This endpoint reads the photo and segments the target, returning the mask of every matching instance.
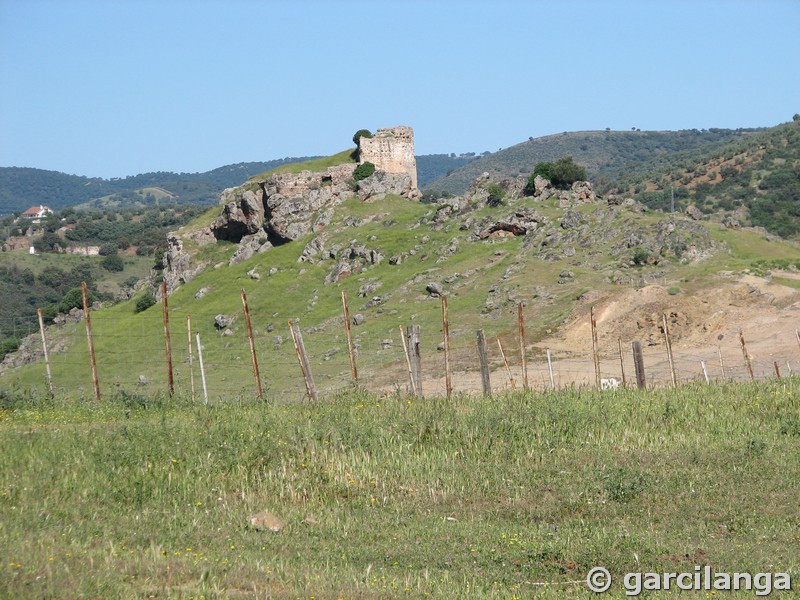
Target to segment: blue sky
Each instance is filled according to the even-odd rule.
[[[0,166],[27,166],[89,176],[120,177],[150,171],[198,172],[241,161],[262,161],[291,156],[331,154],[350,147],[354,131],[405,124],[415,128],[416,154],[495,151],[537,136],[584,129],[673,130],[690,128],[771,126],[791,119],[800,107],[800,0],[557,1],[383,0],[364,1],[148,0],[0,0]]]

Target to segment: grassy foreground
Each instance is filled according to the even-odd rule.
[[[630,571],[692,571],[695,565],[712,565],[717,571],[790,572],[796,590],[800,576],[800,388],[796,379],[768,383],[606,393],[578,390],[548,394],[516,394],[491,399],[413,400],[352,391],[312,406],[293,404],[202,406],[124,396],[97,405],[66,402],[43,405],[4,396],[0,428],[0,598],[373,598],[384,597],[487,598],[593,596],[580,581],[591,567],[601,564],[618,576]],[[271,510],[287,523],[280,533],[251,530],[246,517],[262,510]],[[612,596],[625,595],[617,582]]]

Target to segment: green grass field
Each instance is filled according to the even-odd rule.
[[[692,572],[696,565],[711,565],[716,571],[785,572],[800,581],[800,390],[796,379],[765,383],[606,393],[584,390],[478,398],[412,400],[403,396],[376,396],[353,390],[317,404],[244,402],[207,406],[122,393],[106,396],[101,404],[0,393],[0,598],[542,598],[595,596],[580,581],[592,566],[604,566],[618,578],[631,571]],[[265,509],[277,514],[287,525],[278,533],[249,529],[247,517]],[[612,588],[612,597],[625,596],[619,581]]]

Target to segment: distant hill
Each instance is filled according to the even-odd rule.
[[[239,185],[250,178],[283,165],[321,158],[316,156],[277,159],[264,162],[250,162],[228,165],[203,173],[154,172],[114,179],[92,178],[33,168],[0,167],[0,216],[23,210],[35,205],[44,204],[55,210],[71,206],[103,209],[175,204],[180,205],[189,204],[212,205],[217,203],[222,190]],[[439,154],[416,156],[419,186],[423,186],[475,160],[475,153],[459,154]]]
[[[566,132],[535,138],[500,151],[484,155],[444,177],[424,186],[426,192],[448,192],[452,194],[463,194],[481,173],[487,172],[495,178],[513,177],[530,174],[537,163],[556,160],[565,156],[572,156],[576,162],[586,167],[590,178],[594,181],[616,178],[633,165],[645,163],[659,156],[664,156],[702,146],[709,148],[739,139],[764,129],[714,129],[704,130],[658,131],[596,131]]]
[[[716,213],[727,214],[747,225],[760,226],[785,238],[800,236],[800,114],[793,121],[751,134],[739,137],[727,143],[698,147],[667,155],[657,156],[621,174],[613,183],[620,193],[633,196],[650,208],[668,210],[674,205],[676,210],[684,210],[691,206],[706,214]]]
[[[236,186],[255,174],[286,164],[310,159],[315,157],[293,157],[261,162],[250,162],[228,165],[203,173],[187,173],[155,172],[120,178],[106,179],[64,174],[60,172],[32,168],[0,167],[0,215],[21,211],[33,205],[45,204],[54,210],[77,205],[100,208],[111,207],[132,207],[158,203],[214,205],[218,202],[220,192],[226,188]]]

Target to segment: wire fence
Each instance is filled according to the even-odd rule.
[[[296,344],[287,321],[257,315],[248,331],[241,309],[232,324],[220,327],[207,323],[193,323],[190,316],[172,311],[147,310],[121,328],[107,311],[90,311],[91,336],[96,366],[93,372],[85,323],[48,327],[44,334],[49,360],[44,360],[45,349],[37,319],[14,319],[14,326],[30,334],[22,348],[35,363],[26,381],[29,388],[45,394],[49,385],[54,395],[105,396],[118,393],[145,397],[173,392],[201,402],[223,403],[259,395],[266,401],[302,402],[314,394],[321,399],[356,385],[375,393],[443,397],[449,394],[482,394],[527,389],[541,391],[571,387],[636,387],[637,379],[632,340],[607,340],[595,345],[587,335],[585,348],[571,351],[520,342],[520,329],[525,327],[521,308],[519,322],[514,314],[499,328],[501,335],[487,336],[485,361],[488,367],[488,384],[482,373],[476,331],[444,323],[421,331],[418,345],[412,349],[406,326],[365,323],[346,328],[343,315],[313,326],[300,327],[302,349]],[[642,376],[646,387],[722,381],[745,381],[790,376],[800,369],[800,338],[796,330],[785,332],[788,349],[797,337],[797,351],[774,355],[753,355],[747,349],[743,337],[705,348],[668,351],[669,333],[662,330],[663,342],[641,348]],[[445,344],[445,324],[450,333]]]

